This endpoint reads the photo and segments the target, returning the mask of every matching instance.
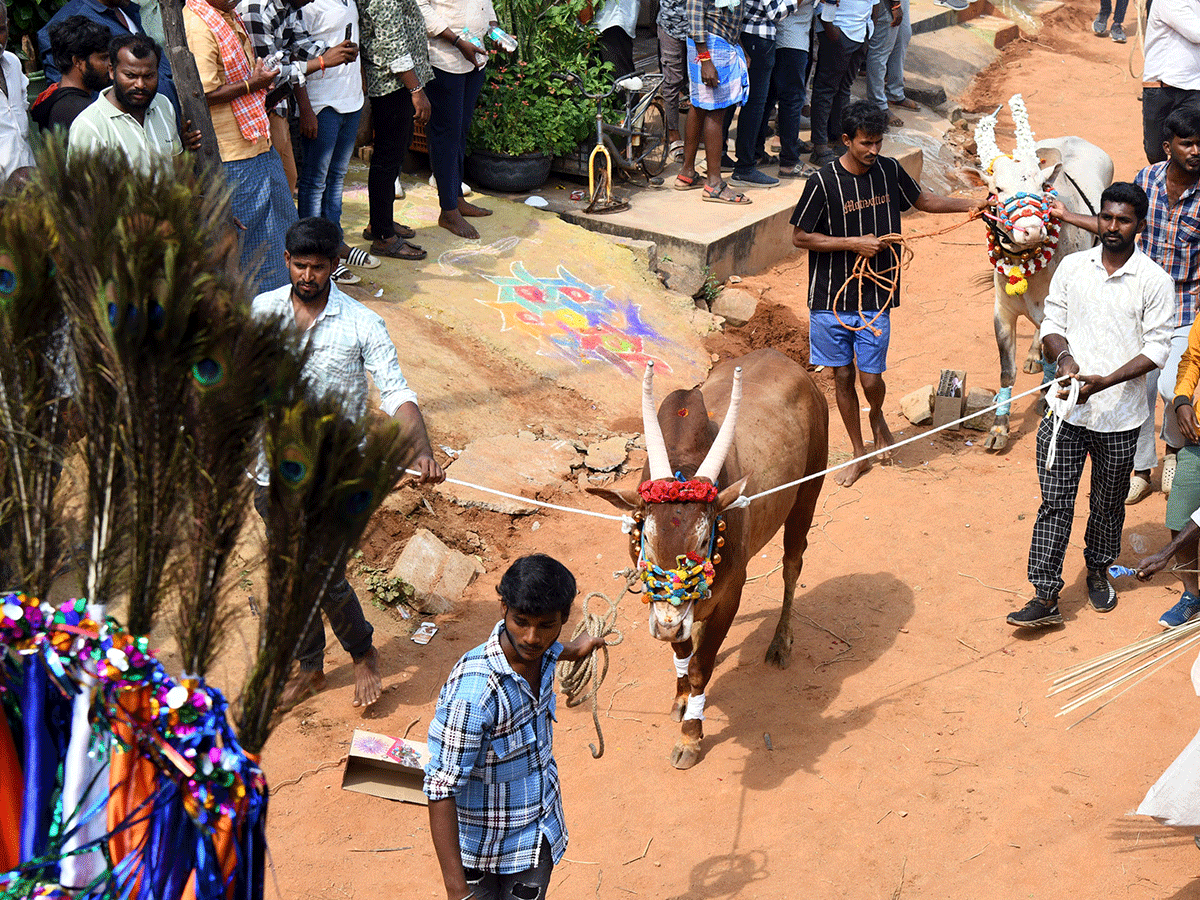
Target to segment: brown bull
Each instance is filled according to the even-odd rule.
[[[785,668],[792,645],[791,608],[823,476],[752,501],[747,507],[733,502],[825,470],[828,456],[828,403],[802,366],[777,351],[763,350],[717,365],[702,387],[671,392],[655,415],[650,364],[643,383],[643,416],[648,459],[639,491],[592,490],[618,507],[634,510],[631,556],[642,565],[652,636],[673,644],[678,685],[671,718],[682,723],[682,737],[672,751],[672,765],[685,770],[700,759],[705,693],[718,651],[739,607],[749,560],[784,526],[784,606],[765,660]],[[681,473],[686,483],[678,484],[675,473]]]

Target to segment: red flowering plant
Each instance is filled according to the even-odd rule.
[[[503,27],[518,38],[518,50],[513,54],[497,54],[489,64],[486,81],[479,98],[468,140],[468,148],[512,155],[546,153],[555,156],[569,153],[595,133],[595,103],[585,98],[577,86],[561,79],[558,72],[570,71],[582,76],[589,92],[598,93],[612,82],[611,65],[600,62],[595,47],[598,37],[595,30],[578,25],[578,16],[586,0],[555,3],[551,0],[499,0],[494,5]]]

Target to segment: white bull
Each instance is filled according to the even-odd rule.
[[[1047,207],[1054,191],[1067,210],[1088,216],[1099,211],[1101,193],[1112,181],[1114,166],[1109,154],[1079,137],[1065,137],[1035,142],[1020,94],[1009,100],[1016,128],[1017,144],[1012,157],[1000,153],[994,138],[996,113],[980,121],[976,129],[976,143],[990,192],[997,197],[996,215],[989,219],[989,256],[994,268],[994,323],[1001,364],[999,403],[1008,399],[1016,376],[1016,322],[1022,314],[1035,324],[1035,333],[1022,369],[1028,373],[1044,372],[1044,381],[1054,376],[1043,363],[1038,331],[1044,316],[1044,304],[1054,272],[1063,256],[1093,246],[1093,235],[1049,217]],[[988,449],[1000,450],[1008,443],[1009,411],[1006,403],[997,410],[995,422],[983,445]]]

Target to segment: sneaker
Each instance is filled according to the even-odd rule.
[[[1107,571],[1103,570],[1089,570],[1086,581],[1088,590],[1090,604],[1097,612],[1106,613],[1114,609],[1117,604],[1117,595],[1108,578]]]
[[[1123,29],[1123,25],[1119,23],[1115,23],[1111,26],[1110,35],[1113,42],[1125,44],[1127,39]]]
[[[738,186],[769,188],[779,184],[779,179],[768,175],[755,168],[742,172],[735,171],[730,177],[729,181]]]
[[[1135,473],[1130,476],[1130,487],[1125,502],[1126,505],[1133,505],[1144,499],[1152,493],[1152,486],[1150,480]]]
[[[1020,627],[1040,628],[1063,623],[1063,619],[1059,611],[1057,600],[1035,597],[1020,610],[1009,614],[1006,620],[1008,624]]]
[[[1107,16],[1098,15],[1092,24],[1093,32],[1095,36],[1100,37],[1108,36]]]
[[[934,0],[940,5],[956,11],[962,11],[967,9],[970,5],[970,0]]]
[[[1169,498],[1177,466],[1177,457],[1175,452],[1171,452],[1165,455],[1161,475],[1161,489],[1164,495]]]
[[[1182,625],[1190,621],[1200,613],[1200,597],[1185,590],[1177,604],[1164,613],[1157,623],[1164,628],[1174,628]]]

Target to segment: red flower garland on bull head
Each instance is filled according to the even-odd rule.
[[[702,481],[659,480],[655,481],[648,480],[642,483],[638,489],[640,495],[646,503],[689,502],[713,502],[717,499],[718,491],[716,485]]]

